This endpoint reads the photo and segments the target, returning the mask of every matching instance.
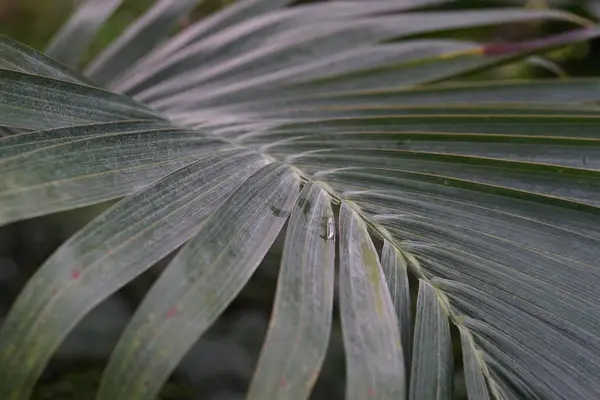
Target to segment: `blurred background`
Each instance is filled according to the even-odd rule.
[[[161,395],[161,399],[199,399],[214,400],[243,399],[266,332],[275,289],[282,243],[281,236],[248,285],[213,327],[198,342],[176,371]],[[145,293],[167,262],[167,258],[103,303],[81,322],[57,353],[36,388],[34,399],[92,399],[103,367],[120,334]],[[0,228],[0,322],[28,278],[59,245],[110,204],[101,205],[21,222]],[[0,0],[0,34],[7,35],[41,51],[80,0]],[[486,79],[597,75],[600,70],[600,41],[570,46],[545,55],[483,73],[471,75],[464,79]],[[328,354],[322,374],[313,393],[313,399],[344,399],[344,358],[339,319],[336,315]],[[484,0],[458,0],[444,5],[444,9],[499,7],[545,7],[552,5],[595,20],[600,17],[600,0],[529,0],[488,1]],[[517,26],[488,28],[469,32],[450,32],[450,36],[484,42],[499,41],[516,41],[559,31],[565,27],[552,24],[525,23]],[[100,31],[85,58],[84,64],[119,35],[126,27],[153,4],[155,0],[126,0]],[[236,0],[204,0],[190,16],[180,22],[174,33],[198,19],[208,15]],[[461,369],[459,343],[455,340],[457,372],[455,387],[455,399],[466,399]]]

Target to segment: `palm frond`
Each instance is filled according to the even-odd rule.
[[[453,373],[450,322],[459,329],[469,398],[591,399],[600,396],[599,256],[600,232],[600,153],[599,82],[598,78],[477,83],[460,81],[463,75],[600,35],[599,28],[569,14],[554,10],[408,11],[441,2],[433,0],[351,2],[344,1],[288,7],[286,0],[243,0],[167,39],[173,23],[196,5],[195,1],[160,0],[86,69],[86,77],[7,38],[0,38],[0,127],[33,130],[0,139],[0,223],[5,223],[124,197],[60,247],[37,272],[15,302],[0,332],[0,398],[25,399],[60,343],[87,312],[166,255],[183,245],[140,306],[112,355],[99,390],[99,399],[153,398],[187,351],[242,289],[290,216],[271,325],[249,396],[307,399],[323,359],[332,324],[334,244],[339,245],[340,305],[347,362],[347,398],[450,398]],[[510,45],[418,37],[453,30],[544,19],[585,25],[557,35]],[[88,0],[52,43],[50,53],[74,65],[95,31],[118,3]],[[419,279],[414,330],[407,271]],[[336,238],[332,202],[340,206],[339,234]],[[380,257],[373,241],[374,237],[384,240]]]

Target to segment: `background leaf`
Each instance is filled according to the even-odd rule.
[[[148,10],[145,14],[128,27],[124,33],[112,44],[93,60],[85,70],[85,74],[100,84],[105,85],[117,76],[132,63],[156,46],[160,40],[167,36],[177,21],[189,13],[201,0],[157,0],[153,7]]]
[[[61,28],[52,39],[45,50],[46,54],[56,60],[60,61],[69,66],[76,67],[84,52],[98,30],[114,11],[122,2],[122,0],[83,0],[73,15]]]

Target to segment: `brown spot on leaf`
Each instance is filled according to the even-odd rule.
[[[180,28],[184,29],[190,26],[191,24],[191,19],[187,16],[186,16],[179,19],[178,24]]]

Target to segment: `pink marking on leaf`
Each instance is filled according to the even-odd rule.
[[[493,44],[488,44],[482,48],[482,54],[489,56],[500,56],[520,52],[522,48],[518,43],[495,43]]]
[[[172,307],[167,311],[166,316],[167,318],[171,318],[177,315],[178,314],[178,310],[177,307]]]
[[[77,270],[76,270],[71,273],[71,278],[72,280],[76,280],[80,278],[81,274],[81,272]]]
[[[568,32],[525,41],[508,43],[493,43],[484,46],[481,51],[484,55],[493,56],[498,56],[518,54],[517,53],[534,51],[540,48],[564,45],[579,41],[582,41],[593,37],[597,34],[595,28],[590,29],[581,29],[573,30]]]
[[[368,396],[372,397],[376,395],[376,392],[374,388],[373,387],[369,387],[367,391]]]
[[[287,384],[288,384],[286,379],[285,378],[281,378],[280,382],[280,386],[283,387],[287,386]]]

